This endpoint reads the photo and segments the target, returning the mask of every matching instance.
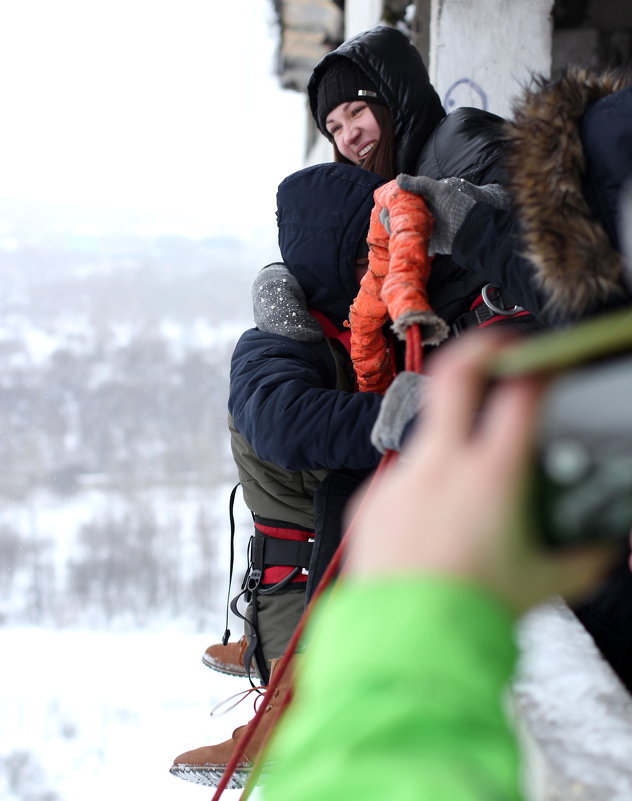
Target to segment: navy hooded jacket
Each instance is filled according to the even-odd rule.
[[[370,444],[370,433],[379,411],[381,395],[337,390],[336,364],[326,338],[314,343],[296,340],[276,333],[267,333],[255,328],[244,333],[238,342],[232,358],[229,409],[235,426],[260,458],[292,471],[346,468],[360,470],[375,468],[381,454]],[[307,168],[288,177],[280,184],[277,197],[277,216],[280,250],[286,266],[304,290],[308,307],[322,312],[341,330],[358,287],[355,275],[356,254],[366,238],[374,191],[384,180],[370,172],[350,165],[332,163]]]

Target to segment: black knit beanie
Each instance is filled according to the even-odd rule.
[[[317,95],[317,120],[321,132],[331,140],[330,136],[326,128],[326,118],[331,111],[342,103],[358,100],[363,100],[368,103],[375,103],[386,105],[384,100],[379,94],[373,82],[349,59],[345,57],[341,57],[333,62],[323,75],[318,86]]]

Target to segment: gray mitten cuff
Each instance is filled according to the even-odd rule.
[[[422,375],[409,371],[405,371],[398,374],[388,388],[382,401],[379,413],[371,433],[371,442],[376,449],[382,453],[388,450],[400,451],[408,424],[412,422],[421,409],[431,380],[428,376]]]
[[[405,190],[422,196],[434,218],[434,229],[429,242],[429,255],[451,253],[453,240],[468,213],[477,202],[484,202],[499,208],[507,208],[509,204],[509,193],[497,184],[490,184],[480,187],[459,178],[449,178],[438,181],[422,176],[411,176],[402,174],[397,177],[398,186]]]
[[[265,332],[279,334],[297,340],[307,342],[318,342],[324,338],[320,325],[309,313],[304,292],[298,281],[281,262],[265,266],[257,275],[252,286],[252,296],[254,320],[256,327]]]

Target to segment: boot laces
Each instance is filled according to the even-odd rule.
[[[221,701],[212,708],[210,712],[210,717],[219,714],[226,714],[230,711],[235,708],[254,692],[256,695],[253,704],[253,708],[256,714],[258,706],[265,694],[267,687],[260,688],[256,687],[251,687],[246,690],[236,693]]]

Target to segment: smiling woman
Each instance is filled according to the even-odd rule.
[[[337,106],[327,117],[327,129],[336,143],[339,151],[354,163],[359,163],[365,159],[378,143],[380,136],[380,127],[373,113],[365,102],[357,101],[353,103],[343,103]]]
[[[273,217],[276,186],[284,176],[302,166],[303,105],[300,94],[281,90],[273,68],[277,37],[270,0],[249,2],[249,13],[239,19],[233,4],[188,0],[169,2],[110,0],[59,0],[54,3],[26,0],[0,4],[0,93],[3,103],[0,198],[50,206],[74,205],[84,217],[93,209],[92,222],[106,211],[184,231],[199,230],[207,234],[238,227],[229,208],[237,200],[251,224],[268,224]],[[259,126],[255,134],[249,122],[264,113],[292,122],[293,140],[281,142],[269,126]],[[246,194],[234,185],[234,167],[258,154],[257,179]],[[222,186],[221,200],[209,187]]]
[[[339,57],[325,73],[318,87],[318,118],[319,126],[333,143],[335,160],[363,166],[376,172],[386,178],[394,177],[391,115],[384,104],[383,97],[366,74],[356,67],[351,60]]]
[[[437,94],[431,84],[421,56],[405,35],[393,28],[381,26],[349,39],[322,59],[315,67],[309,82],[308,90],[312,113],[319,130],[333,143],[335,160],[360,165],[390,179],[400,172],[415,173],[419,155],[445,114]]]

